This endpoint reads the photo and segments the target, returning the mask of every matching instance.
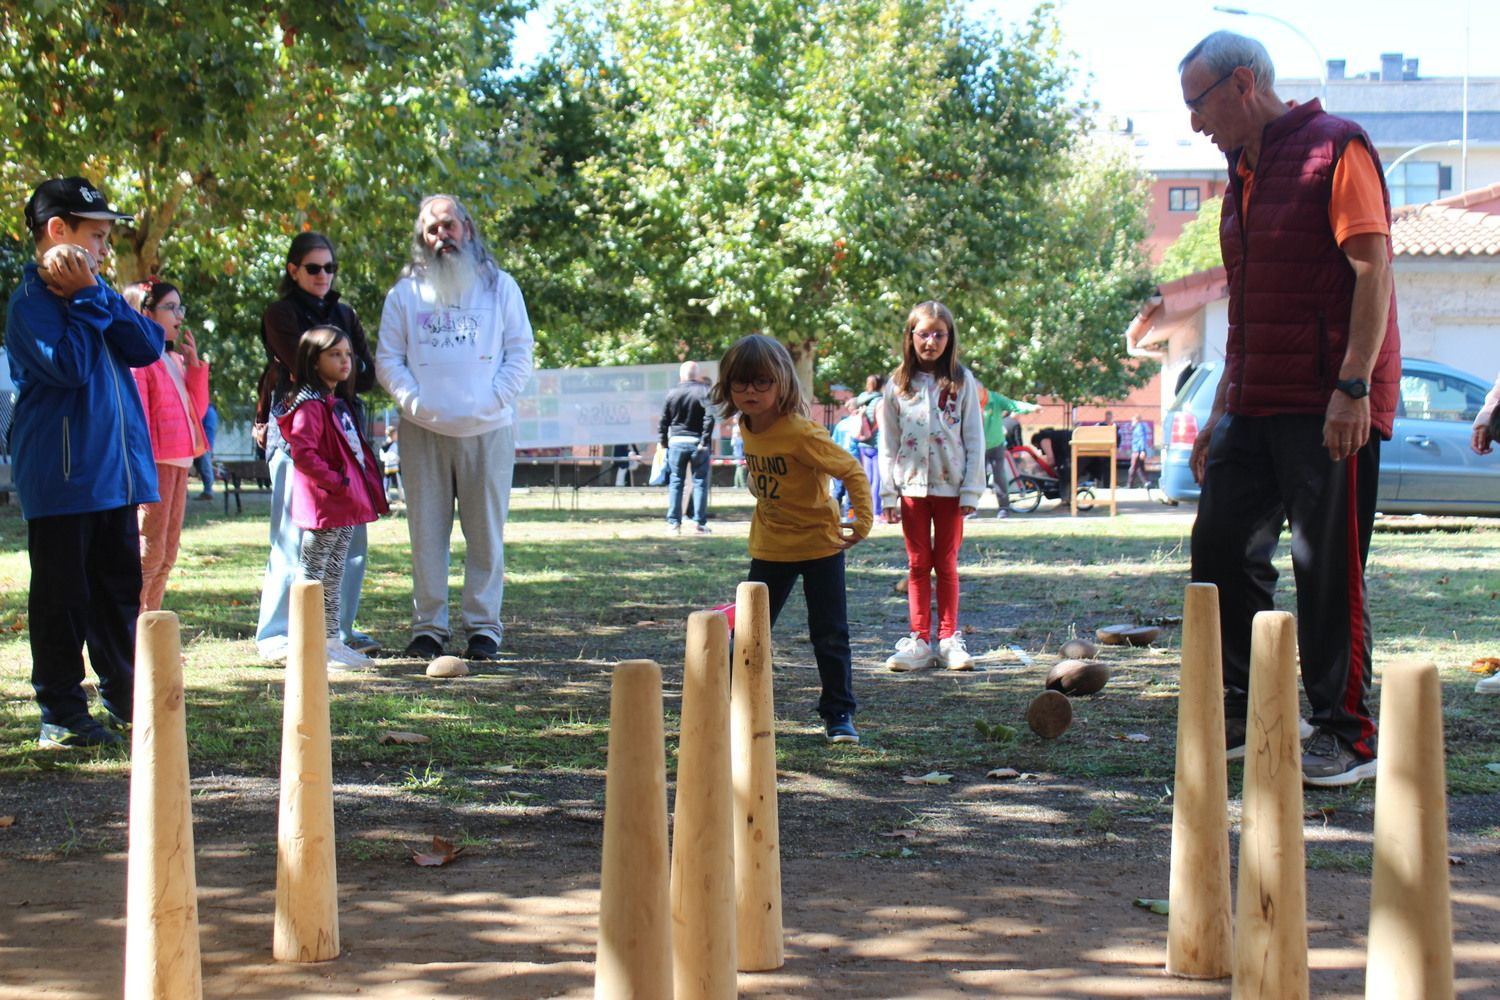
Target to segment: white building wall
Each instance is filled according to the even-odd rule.
[[[1398,257],[1395,264],[1397,304],[1404,355],[1438,361],[1471,373],[1483,381],[1491,381],[1500,369],[1500,258],[1420,258]]]

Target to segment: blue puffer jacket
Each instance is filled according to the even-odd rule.
[[[51,292],[40,279],[35,262],[26,264],[21,285],[10,297],[5,336],[10,371],[18,391],[11,436],[14,481],[25,519],[100,511],[159,500],[154,462],[142,406],[130,368],[150,365],[160,357],[164,343],[163,328],[132,308],[102,281],[65,299]]]

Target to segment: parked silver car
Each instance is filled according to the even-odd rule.
[[[1489,389],[1489,381],[1435,361],[1403,357],[1400,397],[1391,440],[1382,444],[1377,509],[1387,514],[1408,513],[1500,516],[1500,455],[1479,456],[1471,450],[1472,424]],[[1163,453],[1160,486],[1168,502],[1197,499],[1200,491],[1188,465],[1194,439],[1209,414],[1222,371],[1222,364],[1210,361],[1195,371],[1183,385],[1167,414],[1167,443]]]

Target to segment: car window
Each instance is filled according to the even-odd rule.
[[[1404,372],[1401,378],[1401,415],[1409,419],[1436,421],[1451,421],[1471,423],[1483,405],[1486,389],[1472,382],[1438,373]]]

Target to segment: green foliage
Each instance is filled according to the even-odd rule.
[[[263,360],[258,317],[274,292],[289,237],[306,228],[328,232],[340,250],[344,294],[372,327],[382,297],[401,263],[418,196],[438,188],[458,191],[481,213],[528,198],[536,146],[524,114],[496,100],[489,79],[508,60],[509,22],[525,11],[524,3],[456,4],[441,0],[349,0],[331,4],[235,0],[189,7],[158,2],[96,4],[77,0],[25,0],[0,10],[0,118],[11,124],[0,179],[11,237],[22,238],[19,207],[37,181],[47,176],[83,173],[137,218],[116,228],[115,279],[123,283],[157,272],[181,285],[193,317],[209,317],[202,343],[216,363],[214,389],[220,402],[246,399]]]
[[[805,380],[852,382],[893,365],[905,312],[922,298],[943,298],[959,316],[965,353],[988,368],[987,380],[1008,392],[1085,395],[1130,382],[1118,359],[1077,371],[1076,358],[1119,354],[1118,335],[1140,295],[1144,277],[1134,245],[1144,232],[1135,177],[1117,162],[1099,168],[1078,152],[1084,110],[1069,103],[1049,5],[1010,33],[969,23],[951,0],[877,0],[688,5],[670,0],[633,0],[572,14],[552,59],[529,82],[534,109],[550,133],[547,164],[559,186],[540,204],[513,217],[513,234],[534,260],[529,299],[551,363],[642,362],[715,355],[745,333],[768,332],[789,344]],[[1035,318],[1043,301],[1053,308],[1042,325]],[[1043,362],[1059,352],[1070,364]]]
[[[1201,203],[1197,216],[1185,225],[1178,237],[1165,251],[1156,269],[1155,277],[1156,283],[1167,283],[1197,272],[1222,265],[1219,231],[1222,198],[1213,198]]]

